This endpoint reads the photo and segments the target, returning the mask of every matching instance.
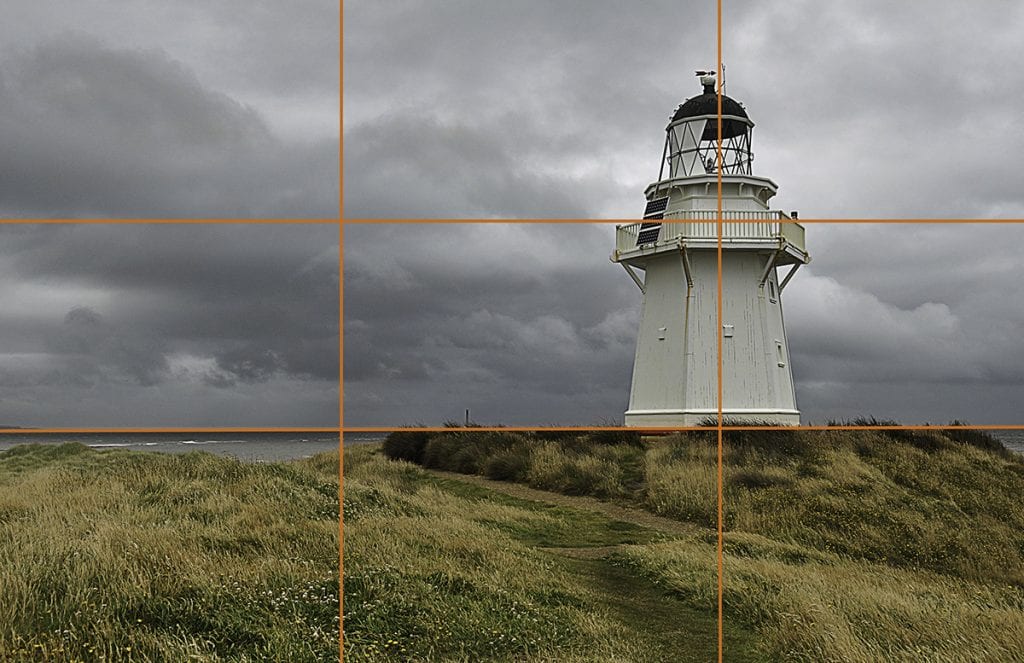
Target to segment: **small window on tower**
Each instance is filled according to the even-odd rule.
[[[783,346],[781,341],[776,339],[775,341],[777,352],[777,361],[779,367],[785,367],[785,360],[784,355]]]
[[[777,301],[777,297],[775,284],[773,280],[768,280],[770,299],[773,303]]]

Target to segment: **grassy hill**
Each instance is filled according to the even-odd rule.
[[[902,660],[966,661],[1024,659],[1024,463],[985,434],[893,431],[781,431],[727,433],[724,458],[726,622],[733,630],[726,660],[863,661]],[[614,546],[588,541],[583,546],[605,546],[595,557],[625,572],[638,589],[656,587],[661,595],[688,607],[695,629],[714,628],[695,615],[708,615],[715,595],[716,443],[713,431],[644,440],[634,435],[604,433],[585,436],[456,430],[440,434],[394,433],[384,444],[383,453],[407,461],[385,464],[368,449],[346,481],[347,544],[346,582],[383,565],[389,588],[346,583],[346,605],[357,611],[388,593],[406,595],[416,566],[441,574],[385,622],[396,635],[415,628],[426,603],[441,606],[434,650],[416,652],[422,659],[471,660],[481,653],[470,634],[489,629],[534,642],[530,650],[492,644],[491,659],[583,660],[598,653],[619,661],[649,658],[643,629],[629,631],[600,598],[586,594],[593,581],[550,560],[553,555],[515,532],[540,526],[521,513],[495,509],[493,498],[469,500],[431,484],[423,467],[481,475],[566,494],[594,496],[692,525],[692,536],[638,535],[619,538]],[[493,596],[466,591],[463,581],[480,592],[480,573],[495,587],[514,586],[519,604],[531,607],[538,622],[507,624]],[[370,660],[385,621],[363,620],[346,621],[347,645],[355,656]],[[539,597],[549,590],[572,596],[556,620]],[[574,638],[561,642],[547,627],[575,623]],[[360,525],[360,511],[374,513],[376,536]],[[377,557],[365,557],[365,538],[374,538]],[[662,646],[690,651],[687,637]],[[445,609],[458,596],[461,610]]]
[[[254,464],[203,453],[168,455],[115,450],[98,452],[79,444],[19,446],[0,454],[0,661],[328,661],[337,659],[338,577],[338,456],[330,453],[300,462]]]

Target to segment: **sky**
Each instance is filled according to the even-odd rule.
[[[665,126],[676,105],[701,91],[692,71],[715,67],[715,2],[496,1],[351,1],[345,4],[344,213],[349,219],[544,218],[633,219],[642,212],[644,187],[657,177]],[[1024,151],[1024,7],[1018,3],[726,2],[723,20],[726,93],[744,104],[754,123],[754,172],[780,185],[772,209],[798,210],[802,219],[1024,219],[1021,155]],[[609,260],[614,225],[348,225],[345,242],[346,425],[386,425],[459,420],[468,407],[477,421],[526,425],[607,423],[621,418],[627,404],[640,301],[635,285]],[[1019,288],[1024,225],[897,225],[808,223],[807,244],[813,260],[786,289],[784,303],[797,396],[806,424],[863,415],[904,422],[1024,424],[1023,298]]]
[[[336,218],[339,210],[339,4],[333,0],[75,0],[16,0],[5,4],[0,30],[0,218]]]
[[[338,417],[338,226],[332,224],[0,224],[0,425],[51,428],[237,426],[336,426]]]

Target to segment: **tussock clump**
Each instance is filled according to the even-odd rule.
[[[615,447],[595,447],[589,454],[567,450],[559,444],[547,442],[531,448],[527,481],[531,486],[572,495],[592,495],[598,497],[624,497],[628,492],[622,482],[620,465],[623,455],[615,452]]]
[[[527,438],[520,434],[511,432],[475,431],[461,430],[436,434],[431,436],[424,449],[422,464],[427,467],[452,471],[468,474],[483,474],[489,457],[500,453],[508,454],[523,448],[528,444]]]
[[[383,442],[382,451],[386,457],[396,460],[403,460],[419,464],[422,464],[424,449],[431,436],[429,432],[409,430],[400,430],[389,433]]]
[[[527,480],[530,467],[530,457],[520,450],[507,450],[498,452],[486,459],[483,473],[489,478],[497,480],[518,482]]]
[[[988,451],[1008,456],[1011,452],[1002,443],[988,432],[984,430],[960,429],[949,429],[942,432],[950,439],[957,443],[973,446]],[[963,426],[967,424],[958,420],[953,420],[949,425],[956,426]]]
[[[589,444],[604,445],[627,445],[635,447],[643,447],[643,441],[640,433],[634,430],[595,430],[586,434],[585,439]]]

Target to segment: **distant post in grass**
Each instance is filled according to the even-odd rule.
[[[799,267],[811,261],[804,244],[804,229],[793,214],[769,209],[768,202],[778,189],[771,179],[753,175],[751,142],[753,125],[741,103],[721,94],[721,147],[719,151],[718,95],[713,74],[698,71],[704,92],[683,102],[668,123],[658,180],[644,190],[647,201],[643,222],[617,226],[616,247],[610,258],[624,268],[643,293],[643,309],[636,351],[629,407],[624,416],[626,426],[694,426],[717,416],[717,332],[722,335],[723,416],[730,421],[800,425],[782,310],[782,292]],[[718,330],[718,233],[722,235],[722,321]],[[722,194],[720,217],[718,204],[719,177]],[[779,268],[787,268],[780,281]]]

